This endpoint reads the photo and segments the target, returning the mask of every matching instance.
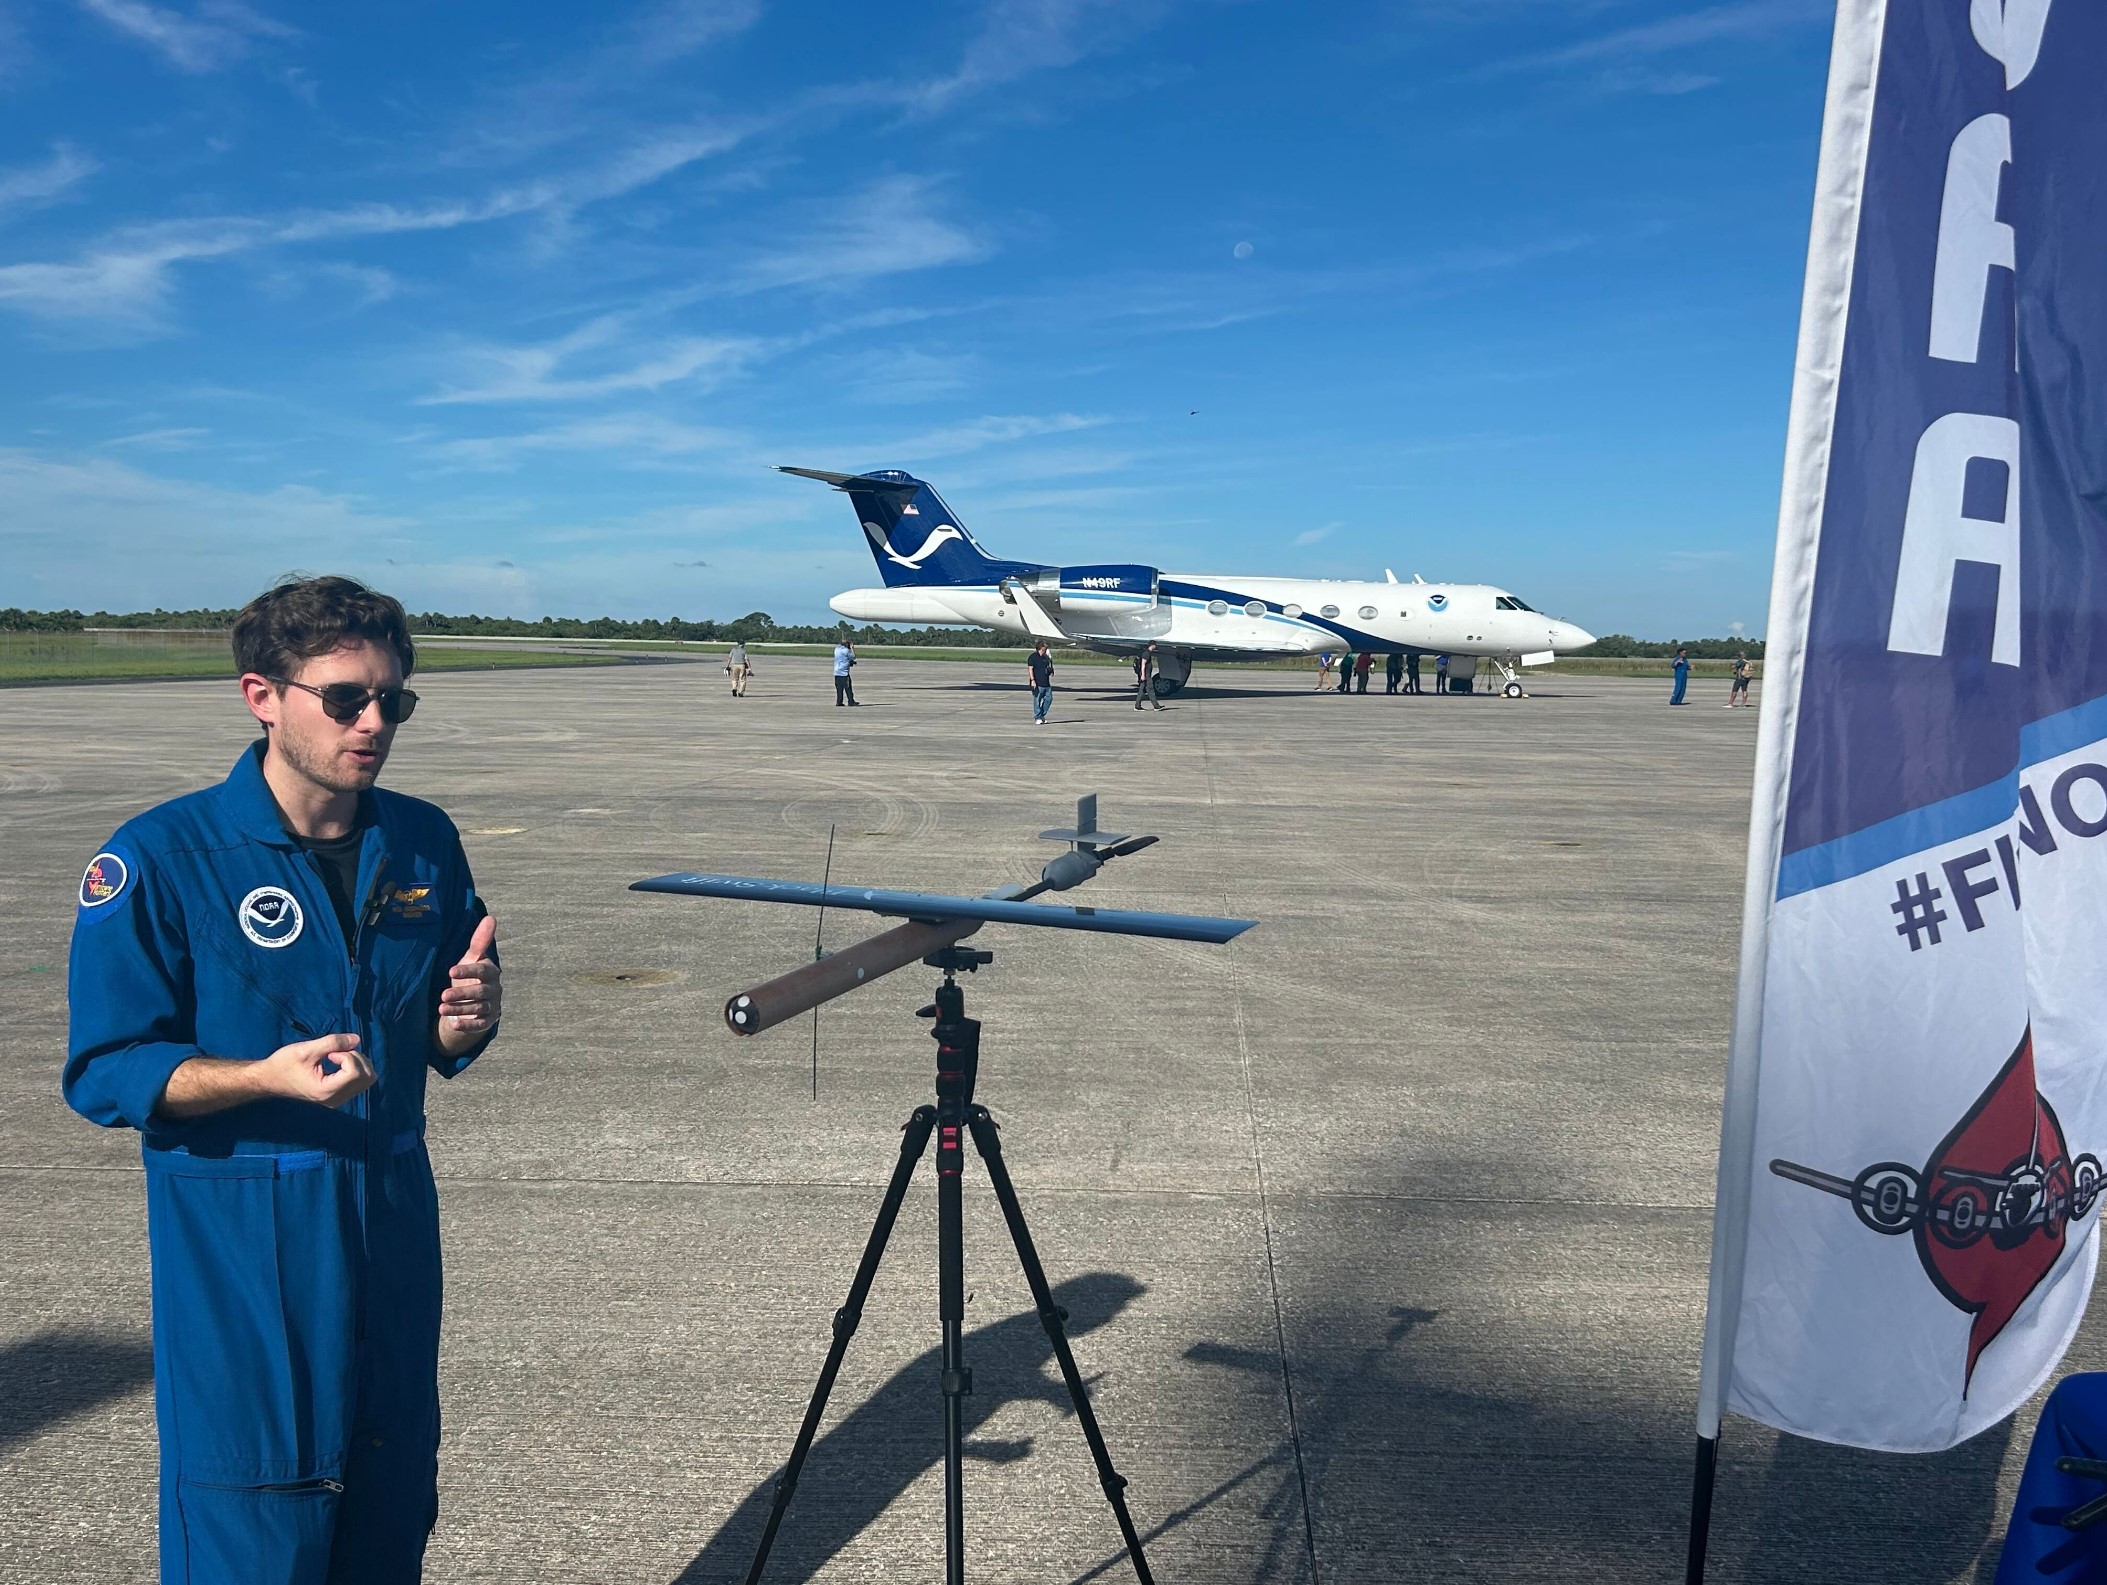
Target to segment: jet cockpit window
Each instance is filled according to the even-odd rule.
[[[1495,605],[1496,609],[1511,610],[1534,613],[1535,609],[1531,606],[1517,597],[1509,596],[1501,596],[1496,599]]]

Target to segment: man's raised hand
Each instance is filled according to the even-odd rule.
[[[438,1035],[441,1047],[453,1055],[463,1051],[495,1027],[501,1015],[502,993],[500,966],[491,956],[496,934],[495,920],[487,915],[479,922],[463,957],[451,968],[449,982],[439,999]]]

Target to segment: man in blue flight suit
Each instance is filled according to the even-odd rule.
[[[457,1075],[493,1038],[502,999],[493,935],[452,822],[432,804],[374,789],[396,730],[417,702],[403,684],[416,659],[401,605],[346,578],[318,578],[273,587],[241,612],[232,635],[243,698],[265,732],[221,784],[154,808],[123,826],[85,871],[72,947],[66,1100],[93,1123],[139,1129],[147,1172],[163,1585],[385,1585],[417,1581],[437,1508],[440,1258],[436,1190],[422,1138],[426,1069]]]

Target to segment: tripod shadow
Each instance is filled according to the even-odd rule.
[[[1300,1440],[1284,1438],[1240,1469],[1140,1532],[1144,1549],[1248,1489],[1257,1491],[1256,1512],[1271,1529],[1266,1546],[1252,1558],[1250,1578],[1256,1581],[1298,1581],[1314,1577],[1307,1504],[1317,1504],[1326,1464],[1324,1436],[1307,1434],[1337,1420],[1381,1388],[1397,1349],[1418,1329],[1437,1320],[1439,1311],[1407,1306],[1392,1307],[1384,1335],[1301,1403],[1307,1432]],[[1269,1385],[1282,1377],[1280,1354],[1203,1341],[1185,1350],[1187,1361],[1242,1374]],[[1083,1585],[1128,1568],[1124,1552],[1114,1552],[1075,1577],[1069,1585]],[[1305,1379],[1299,1392],[1313,1385]]]
[[[51,1329],[0,1349],[0,1454],[53,1425],[94,1409],[104,1402],[129,1395],[152,1380],[152,1352],[146,1342]]]
[[[902,1369],[815,1442],[764,1575],[770,1585],[792,1585],[810,1579],[942,1457],[942,1408],[938,1388],[940,1349],[932,1348]],[[973,1371],[973,1393],[964,1400],[968,1439],[1009,1403],[1033,1401],[1071,1407],[1036,1311],[1027,1310],[967,1333],[964,1358]],[[676,1578],[675,1585],[711,1585],[744,1579],[773,1501],[778,1470],[754,1489]],[[1141,1283],[1123,1274],[1099,1272],[1076,1277],[1053,1286],[1054,1301],[1068,1312],[1067,1332],[1072,1341],[1104,1325],[1146,1290]],[[966,1443],[967,1459],[1006,1464],[1030,1455],[1032,1443],[1027,1439]],[[796,1428],[784,1426],[786,1444]]]

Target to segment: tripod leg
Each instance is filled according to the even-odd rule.
[[[791,1500],[850,1342],[860,1323],[865,1303],[915,1170],[927,1144],[937,1116],[934,1107],[922,1106],[913,1113],[904,1128],[900,1152],[846,1300],[833,1318],[833,1339],[784,1472],[777,1483],[769,1515],[744,1585],[758,1585],[780,1526]]]
[[[1063,1376],[1072,1403],[1090,1449],[1106,1499],[1111,1506],[1140,1585],[1153,1585],[1153,1578],[1125,1498],[1126,1479],[1116,1471],[1067,1338],[1064,1313],[1056,1304],[1002,1154],[997,1127],[986,1109],[975,1104],[966,1115],[973,1140],[985,1164],[1042,1323]]]
[[[940,1116],[937,1148],[940,1316],[942,1329],[942,1389],[944,1412],[944,1471],[946,1506],[946,1585],[963,1585],[965,1553],[963,1487],[964,1399],[972,1391],[972,1376],[963,1359],[962,1344],[964,1297],[961,1177],[964,1153],[955,1111],[948,1122]]]

